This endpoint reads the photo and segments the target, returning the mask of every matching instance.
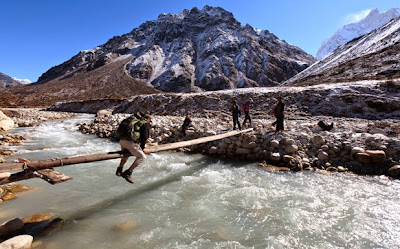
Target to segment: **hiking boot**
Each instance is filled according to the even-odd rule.
[[[128,169],[129,170],[124,171],[121,175],[125,180],[132,184],[134,183],[131,177],[132,172]]]
[[[123,167],[122,169],[122,167],[118,167],[115,174],[117,175],[115,176],[121,176],[122,174]]]

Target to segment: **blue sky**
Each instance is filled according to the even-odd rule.
[[[367,10],[377,8],[382,12],[392,8],[399,8],[400,0],[268,0],[112,0],[0,0],[0,72],[16,78],[36,81],[40,75],[52,67],[61,64],[82,50],[90,49],[103,44],[109,39],[116,35],[121,35],[129,32],[147,20],[155,20],[160,13],[180,13],[184,9],[201,8],[205,5],[222,7],[232,13],[237,20],[243,24],[250,24],[253,28],[266,29],[273,33],[279,38],[299,47],[308,53],[314,56],[323,41],[341,27],[363,16]]]

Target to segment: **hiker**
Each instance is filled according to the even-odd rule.
[[[250,111],[250,110],[253,106],[252,103],[253,105],[253,101],[250,97],[250,99],[246,101],[246,102],[242,104],[242,108],[243,108],[245,114],[245,118],[243,122],[243,127],[245,126],[247,119],[249,122],[249,126],[251,126],[251,122],[250,113],[249,115]]]
[[[181,128],[181,132],[184,133],[185,133],[186,130],[192,121],[191,120],[189,115],[186,115],[185,119],[184,120]]]
[[[332,123],[329,125],[325,124],[323,121],[319,121],[317,125],[323,130],[325,131],[329,131],[333,129],[333,127],[334,123]]]
[[[232,110],[233,124],[233,130],[236,130],[236,123],[238,126],[239,130],[241,130],[241,126],[239,120],[240,110],[238,105],[236,101],[234,100],[231,101],[232,105],[230,109],[231,112]]]
[[[276,123],[276,132],[280,131],[281,129],[283,132],[284,128],[284,104],[282,101],[282,97],[278,96],[277,99],[278,102],[277,103],[273,110],[273,114],[276,118],[276,121],[271,125],[275,125]]]
[[[145,152],[145,148],[146,142],[149,136],[151,117],[150,115],[138,112],[133,115],[123,120],[120,124],[117,130],[117,134],[121,137],[119,143],[121,147],[121,150],[128,150],[130,154],[136,157],[134,161],[131,166],[127,170],[123,171],[123,167],[127,161],[129,157],[127,156],[122,157],[119,166],[116,171],[116,176],[121,176],[130,183],[133,183],[131,176],[133,170],[141,165],[145,161],[146,157]]]

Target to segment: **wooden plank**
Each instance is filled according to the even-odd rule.
[[[60,167],[74,164],[87,163],[96,161],[100,161],[120,158],[124,156],[131,156],[130,152],[124,151],[116,151],[107,153],[95,154],[66,158],[60,158],[44,160],[34,161],[30,161],[26,160],[22,163],[6,163],[0,164],[0,172],[6,172],[29,169],[31,171],[35,171],[43,169],[47,169],[55,167]],[[168,144],[159,145],[155,146],[150,146],[144,150],[147,153],[153,153],[162,151],[171,150],[183,147],[204,143],[221,139],[232,136],[252,131],[254,129],[250,128],[249,129],[232,131],[221,134],[185,141]]]
[[[247,128],[249,129],[241,130],[236,130],[228,132],[221,134],[210,136],[198,138],[196,139],[179,142],[174,143],[151,146],[146,147],[146,153],[151,153],[175,149],[194,145],[208,142],[218,140],[232,136],[252,131],[254,129],[252,128]]]
[[[52,169],[42,169],[44,170],[39,170],[35,172],[34,173],[35,176],[40,178],[44,180],[53,185],[59,183],[70,180],[73,178],[69,176],[56,171]]]

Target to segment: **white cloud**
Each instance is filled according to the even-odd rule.
[[[347,24],[354,23],[359,21],[366,17],[371,11],[373,9],[367,9],[356,13],[348,14],[348,15],[344,17],[344,23]]]
[[[20,79],[13,77],[12,78],[17,81],[18,81],[23,84],[29,84],[33,82],[28,79]]]

